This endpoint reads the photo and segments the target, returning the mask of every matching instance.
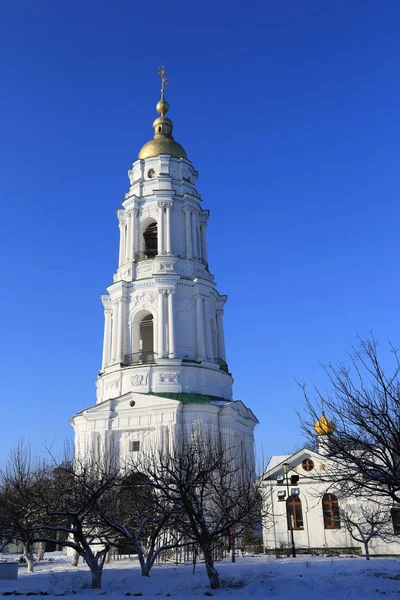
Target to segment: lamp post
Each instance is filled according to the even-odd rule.
[[[293,558],[296,558],[296,553],[294,537],[293,524],[293,520],[292,516],[289,512],[288,507],[288,501],[290,496],[289,493],[289,481],[288,474],[290,467],[289,463],[283,463],[283,470],[285,474],[285,479],[287,490],[286,511],[287,519],[289,527],[291,533],[292,555]]]

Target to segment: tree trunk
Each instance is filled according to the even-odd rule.
[[[27,563],[27,571],[30,573],[34,572],[33,571],[33,554],[31,548],[31,544],[29,543],[24,543],[23,546],[23,553]]]
[[[370,560],[370,556],[369,551],[368,542],[364,542],[365,552],[366,560]]]
[[[40,542],[38,543],[37,552],[37,559],[38,561],[42,561],[44,559],[45,551],[45,542]]]
[[[90,565],[91,572],[92,576],[92,586],[91,584],[92,589],[101,589],[102,579],[102,568],[98,567],[100,566],[96,564],[94,565]]]
[[[73,556],[72,554],[71,565],[72,567],[76,567],[78,566],[79,556],[78,552],[74,551]]]
[[[206,570],[210,583],[211,589],[219,589],[220,585],[218,573],[215,568],[213,562],[212,553],[210,549],[206,549],[208,550],[203,550],[204,554]]]

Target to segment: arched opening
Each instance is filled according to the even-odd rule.
[[[144,254],[146,258],[154,258],[157,254],[158,245],[157,234],[157,222],[153,222],[148,225],[147,229],[143,232],[144,244]]]
[[[153,315],[147,314],[141,321],[139,327],[139,361],[144,363],[153,362],[154,360],[154,322]]]
[[[304,529],[303,515],[302,510],[302,505],[300,497],[297,495],[292,495],[288,497],[286,502],[287,514],[288,530],[300,530]]]
[[[328,493],[323,496],[322,502],[323,506],[324,529],[340,529],[340,515],[338,499],[334,494]]]
[[[396,535],[400,535],[400,508],[398,507],[392,507],[391,511],[391,515],[393,527],[394,534]]]

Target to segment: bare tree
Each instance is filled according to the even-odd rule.
[[[143,576],[149,576],[151,569],[161,552],[184,545],[184,541],[176,522],[177,514],[174,506],[157,491],[157,481],[149,480],[149,462],[143,455],[140,462],[140,471],[138,463],[133,470],[129,469],[122,477],[118,491],[111,498],[108,504],[103,503],[101,509],[101,518],[103,523],[113,534],[109,536],[113,547],[128,547],[138,556]]]
[[[52,465],[51,472],[51,481],[44,493],[36,497],[36,502],[44,508],[45,512],[41,525],[32,531],[39,541],[46,541],[56,543],[64,547],[69,547],[75,552],[75,556],[81,556],[90,569],[92,577],[92,588],[101,588],[102,573],[107,554],[110,549],[110,529],[104,525],[100,516],[102,503],[108,504],[109,499],[118,487],[120,476],[119,469],[113,457],[105,452],[98,458],[91,458],[81,461],[64,460],[56,466]]]
[[[369,545],[372,540],[377,538],[389,543],[394,541],[390,507],[373,502],[365,502],[354,504],[347,503],[339,510],[341,522],[354,540],[358,541],[364,545],[366,559],[370,561]]]
[[[147,478],[152,483],[159,500],[172,508],[174,518],[174,527],[178,528],[181,538],[188,543],[195,543],[203,553],[211,588],[216,590],[220,585],[218,573],[214,566],[213,549],[234,530],[239,535],[244,529],[255,526],[261,517],[261,496],[254,478],[254,470],[250,458],[242,447],[228,445],[211,435],[205,438],[195,435],[180,442],[168,453],[158,451],[147,457],[141,468],[145,469]]]
[[[302,385],[307,407],[307,414],[301,417],[302,427],[311,443],[315,440],[314,422],[320,417],[321,401],[329,418],[334,424],[335,430],[332,434],[323,436],[323,453],[327,458],[325,470],[318,475],[320,479],[340,489],[343,495],[381,499],[384,505],[389,498],[393,503],[400,503],[400,357],[396,348],[389,344],[390,356],[384,360],[392,364],[386,369],[378,354],[376,339],[372,338],[367,340],[360,340],[358,347],[353,347],[349,357],[349,367],[342,362],[335,366],[329,364],[325,369],[332,390],[326,394],[316,389],[316,398],[311,399],[305,386]]]
[[[59,546],[72,548],[87,563],[92,575],[92,587],[97,588],[101,587],[102,572],[106,555],[110,547],[109,538],[109,528],[102,527],[102,522],[100,518],[101,503],[106,502],[117,486],[120,478],[119,468],[108,452],[103,452],[101,458],[92,458],[79,462],[67,458],[59,463],[53,460],[45,464],[32,459],[28,448],[21,443],[12,454],[6,469],[1,474],[0,503],[0,524],[3,528],[0,534],[3,538],[11,538],[22,542],[29,572],[33,571],[33,544],[52,542]]]
[[[4,546],[13,539],[22,543],[24,556],[27,563],[28,572],[33,572],[34,564],[33,550],[43,517],[43,509],[33,500],[40,495],[47,485],[47,475],[45,466],[36,459],[32,458],[29,446],[22,441],[20,441],[10,455],[7,465],[0,473],[0,520],[1,536],[4,540]]]

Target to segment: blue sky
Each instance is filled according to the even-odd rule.
[[[295,379],[326,385],[319,364],[344,358],[351,343],[371,330],[383,345],[388,338],[400,345],[398,255],[399,206],[400,6],[397,0],[250,2],[166,2],[141,3],[131,0],[0,1],[0,208],[2,292],[0,314],[2,348],[0,365],[2,430],[0,460],[23,434],[37,451],[45,444],[59,448],[72,430],[67,420],[77,411],[95,402],[94,382],[101,363],[103,315],[99,296],[111,282],[118,255],[118,231],[115,212],[128,188],[127,170],[150,135],[159,93],[158,65],[165,64],[169,82],[167,93],[175,135],[199,172],[198,188],[211,215],[208,231],[210,265],[220,292],[229,294],[225,322],[228,362],[235,378],[235,395],[253,409],[260,421],[255,438],[266,456],[292,450],[302,442],[296,413],[304,404]]]

